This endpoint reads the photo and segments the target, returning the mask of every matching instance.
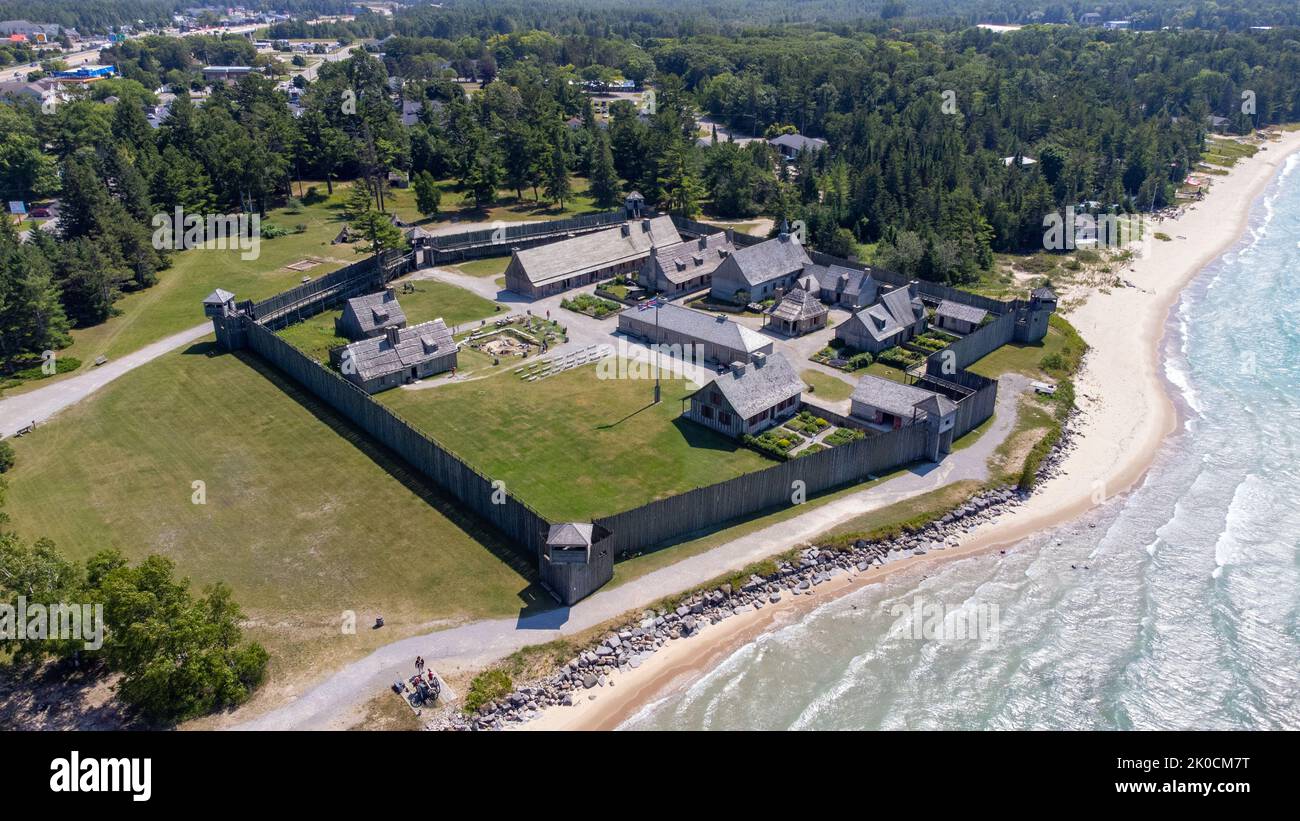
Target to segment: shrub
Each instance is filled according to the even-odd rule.
[[[873,363],[874,359],[870,353],[863,352],[853,355],[847,359],[848,367],[853,370],[858,370],[868,367]]]
[[[40,364],[36,364],[17,371],[11,375],[15,378],[25,380],[43,379],[51,375],[43,372]],[[55,373],[60,374],[77,370],[82,365],[81,360],[74,357],[55,357]]]
[[[483,672],[474,677],[465,698],[464,706],[466,711],[474,712],[484,705],[502,698],[510,693],[514,687],[511,677],[502,669],[491,669]]]
[[[303,208],[303,202],[299,199],[291,196],[286,202],[284,209],[286,213],[295,214],[300,213]]]
[[[268,221],[261,223],[260,229],[261,239],[269,240],[288,235],[289,230]]]
[[[6,473],[14,466],[16,459],[15,453],[11,444],[7,441],[0,441],[0,474]]]

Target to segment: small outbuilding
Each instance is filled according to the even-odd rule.
[[[747,434],[752,435],[779,424],[797,413],[800,406],[804,383],[788,360],[780,353],[769,355],[755,355],[751,364],[733,363],[729,371],[719,376],[689,397],[689,406],[684,415],[689,419],[733,438],[740,438]]]
[[[829,310],[817,298],[811,290],[816,287],[810,278],[804,285],[795,288],[783,296],[766,317],[765,325],[789,336],[800,336],[824,328],[827,322]]]
[[[407,319],[392,288],[386,288],[382,291],[353,298],[347,301],[341,316],[335,322],[335,331],[337,335],[354,341],[383,335],[388,327],[404,328],[407,324]]]
[[[988,315],[988,310],[950,300],[943,300],[935,311],[934,318],[934,325],[940,329],[966,335],[977,329]]]

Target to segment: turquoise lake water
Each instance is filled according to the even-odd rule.
[[[1300,729],[1300,314],[1300,166],[1295,155],[1252,210],[1250,230],[1233,249],[1200,273],[1170,317],[1165,371],[1186,422],[1168,441],[1141,487],[1055,532],[1040,534],[1006,552],[905,574],[821,606],[797,622],[775,628],[682,691],[647,706],[623,725],[627,729],[934,729],[1026,728],[1071,729]],[[996,614],[996,633],[977,639],[924,639],[897,623],[900,610],[920,602],[950,612]]]

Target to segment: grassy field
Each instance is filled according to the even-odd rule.
[[[8,511],[15,531],[28,538],[47,536],[76,559],[112,545],[135,559],[155,552],[170,557],[197,586],[226,580],[282,670],[298,670],[323,658],[332,663],[408,632],[430,629],[432,620],[507,616],[543,599],[531,582],[534,563],[522,559],[392,457],[257,360],[234,355],[206,356],[208,344],[199,344],[134,370],[15,444],[18,465],[9,473]],[[339,619],[348,610],[356,612],[359,626],[355,636],[340,636]],[[192,504],[195,481],[205,482],[206,504]],[[391,629],[371,631],[366,626],[381,613]]]
[[[1040,364],[1046,355],[1065,353],[1067,345],[1066,334],[1053,324],[1044,339],[1036,343],[1022,343],[1014,342],[1004,345],[971,365],[968,370],[989,378],[996,378],[1004,373],[1017,373],[1036,379],[1042,378],[1046,375]]]
[[[829,401],[841,401],[847,399],[851,396],[854,386],[843,380],[814,369],[805,369],[800,375],[802,380],[813,388],[813,399],[823,399]]]
[[[511,259],[508,255],[501,257],[492,257],[474,260],[455,266],[450,266],[451,270],[471,276],[482,277],[503,275]]]
[[[408,326],[442,317],[452,329],[492,316],[501,310],[496,304],[459,287],[431,280],[412,280],[409,284],[416,290],[412,293],[402,293],[402,282],[396,283],[398,301],[407,317]],[[332,347],[345,344],[350,340],[334,335],[334,320],[342,315],[342,308],[324,312],[279,331],[280,335],[304,352],[321,362],[328,361],[328,350]]]
[[[592,365],[528,384],[510,373],[422,390],[391,390],[377,398],[463,457],[553,521],[578,520],[615,513],[660,498],[769,466],[774,462],[700,426],[678,419],[687,387],[684,381],[665,381],[662,403],[652,406],[652,384],[649,380],[598,379]]]
[[[570,182],[573,196],[561,207],[542,198],[541,202],[534,200],[532,192],[527,190],[521,200],[513,190],[498,189],[496,201],[485,209],[475,208],[472,196],[467,192],[458,191],[454,179],[445,179],[437,181],[441,196],[439,211],[436,219],[427,223],[416,207],[413,188],[390,190],[386,196],[388,208],[410,223],[443,225],[448,222],[476,222],[542,220],[558,219],[607,210],[598,206],[588,193],[589,181],[584,177],[572,176]]]

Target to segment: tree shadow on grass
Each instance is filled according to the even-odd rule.
[[[246,351],[236,351],[233,355],[254,371],[271,382],[345,441],[350,444],[517,573],[529,584],[516,594],[524,604],[521,613],[539,612],[556,607],[555,601],[539,583],[534,559],[515,548],[506,536],[487,524],[428,481],[397,454],[379,443],[331,409],[312,394],[253,353]]]

